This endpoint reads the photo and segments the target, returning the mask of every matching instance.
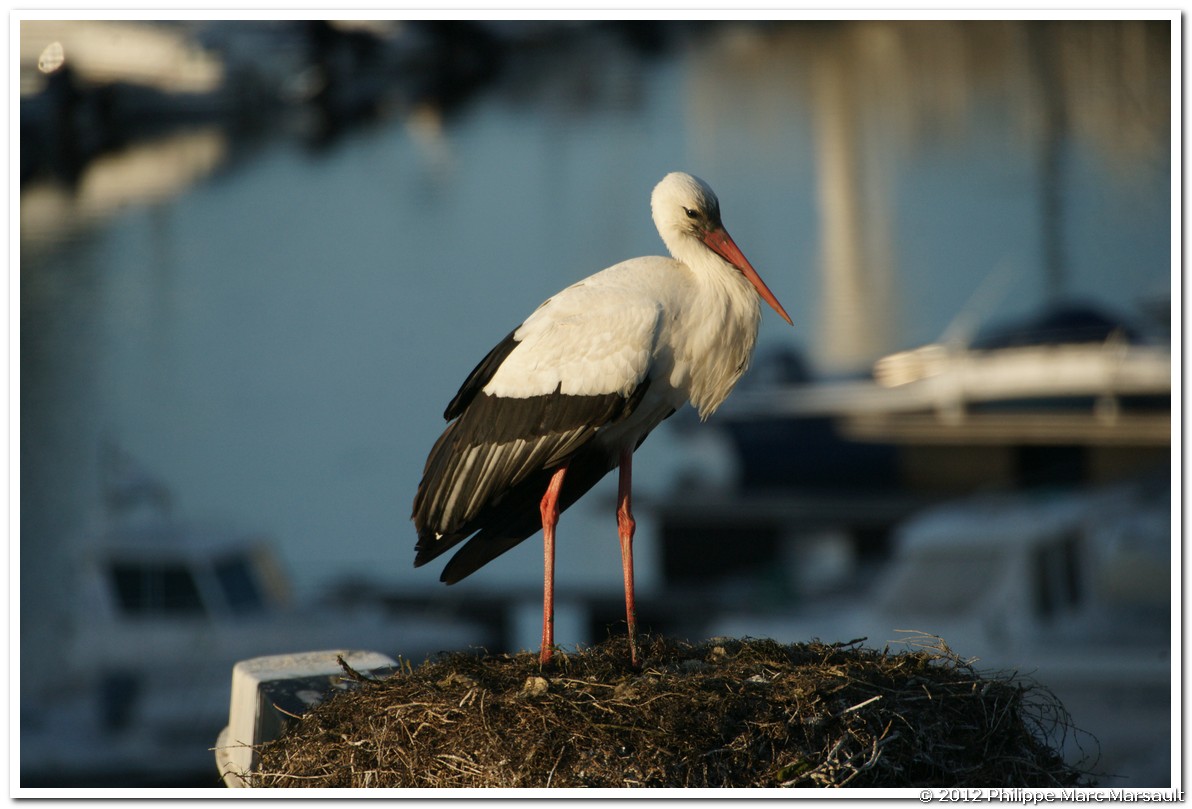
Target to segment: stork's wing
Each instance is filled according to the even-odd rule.
[[[447,409],[448,417],[456,416],[431,450],[414,503],[413,518],[419,536],[415,565],[423,565],[478,530],[517,525],[520,538],[501,530],[503,551],[538,530],[537,503],[545,489],[529,497],[529,479],[568,460],[588,444],[599,428],[628,417],[646,390],[660,323],[661,305],[632,291],[581,282],[547,301],[475,368]],[[591,460],[594,466],[606,465],[592,483],[615,465],[614,460]]]
[[[442,571],[441,580],[449,584],[457,582],[537,532],[542,527],[539,506],[554,470],[544,469],[533,473],[508,491],[486,519],[483,529],[474,534],[452,557]],[[615,466],[616,459],[590,446],[581,450],[568,461],[568,469],[557,505],[560,514],[582,497]]]

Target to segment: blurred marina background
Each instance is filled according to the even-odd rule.
[[[936,634],[978,667],[1017,670],[1050,686],[1073,714],[1067,749],[1113,787],[1171,784],[1171,557],[1172,21],[525,22],[22,21],[20,35],[21,785],[218,785],[211,747],[226,718],[231,664],[263,653],[363,647],[417,662],[438,650],[536,648],[543,572],[537,536],[451,589],[437,583],[439,565],[414,570],[410,504],[444,407],[478,359],[549,294],[617,260],[664,251],[649,216],[649,190],[668,170],[692,171],[718,190],[727,228],[794,318],[795,329],[764,315],[755,367],[722,410],[702,426],[687,412],[668,421],[637,453],[639,618],[654,631],[697,640],[717,634],[896,643],[907,629]],[[623,629],[612,479],[564,515],[558,563],[558,639],[587,645]]]

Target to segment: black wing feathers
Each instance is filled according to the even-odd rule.
[[[464,578],[506,551],[514,547],[541,529],[540,503],[554,470],[544,469],[536,472],[509,491],[499,504],[493,508],[482,530],[475,534],[451,559],[442,571],[441,581],[452,584]],[[581,498],[615,466],[616,460],[603,452],[583,449],[570,461],[561,491],[558,505],[561,513]]]
[[[616,394],[593,397],[552,395],[513,399],[480,393],[457,420],[449,425],[430,453],[415,502],[414,519],[420,535],[420,545],[436,541],[435,534],[470,533],[484,526],[477,523],[487,505],[499,501],[503,493],[535,471],[559,465],[593,437],[598,426],[615,421],[624,409],[625,399]]]
[[[444,419],[448,421],[460,416],[481,389],[489,382],[496,371],[518,344],[514,337],[516,328],[491,350],[471,372],[445,410]]]
[[[649,384],[647,379],[627,397],[614,393],[586,396],[564,395],[557,389],[553,394],[520,398],[493,396],[482,391],[504,359],[517,345],[511,334],[474,369],[446,410],[448,417],[455,416],[431,450],[414,503],[413,518],[418,533],[415,566],[425,564],[468,537],[477,534],[444,571],[444,581],[456,581],[541,528],[538,506],[554,468],[584,452],[583,470],[570,467],[559,504],[565,509],[617,464],[604,451],[585,450],[598,428],[627,417],[639,405]]]
[[[508,493],[493,511],[484,528],[474,535],[451,559],[442,572],[441,581],[452,585],[535,533],[541,528],[539,504],[555,469],[545,469],[534,473]],[[570,460],[558,503],[560,514],[575,503],[616,466],[617,460],[602,451],[587,448],[579,452]],[[644,436],[637,443],[638,447],[645,440]]]

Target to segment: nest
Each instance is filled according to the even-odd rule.
[[[540,668],[536,654],[490,656],[451,654],[381,680],[364,680],[296,721],[280,739],[258,747],[259,764],[247,780],[254,787],[886,787],[1051,787],[1080,785],[1086,774],[1064,761],[1058,749],[1071,729],[1065,710],[1045,688],[1010,677],[980,675],[936,638],[898,654],[850,644],[779,644],[771,641],[716,639],[697,645],[647,636],[642,670],[630,669],[626,639],[619,638],[577,653],[558,653],[550,667]]]

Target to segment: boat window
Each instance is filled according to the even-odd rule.
[[[235,555],[221,560],[215,564],[215,574],[230,609],[239,612],[255,612],[264,608],[264,600],[249,559],[241,555]]]
[[[1041,547],[1035,551],[1033,558],[1035,596],[1035,611],[1040,618],[1049,619],[1066,610],[1078,607],[1083,599],[1083,583],[1081,579],[1080,536],[1077,532],[1069,532],[1056,542]]]
[[[905,560],[892,571],[882,598],[883,609],[902,615],[960,615],[968,613],[978,606],[994,580],[1003,562],[1003,557],[995,551],[972,550],[968,552],[940,552],[920,555],[913,559]]]
[[[119,606],[126,614],[147,616],[158,614],[166,615],[198,614],[203,612],[203,605],[192,571],[183,564],[115,562],[111,567],[111,578]]]

